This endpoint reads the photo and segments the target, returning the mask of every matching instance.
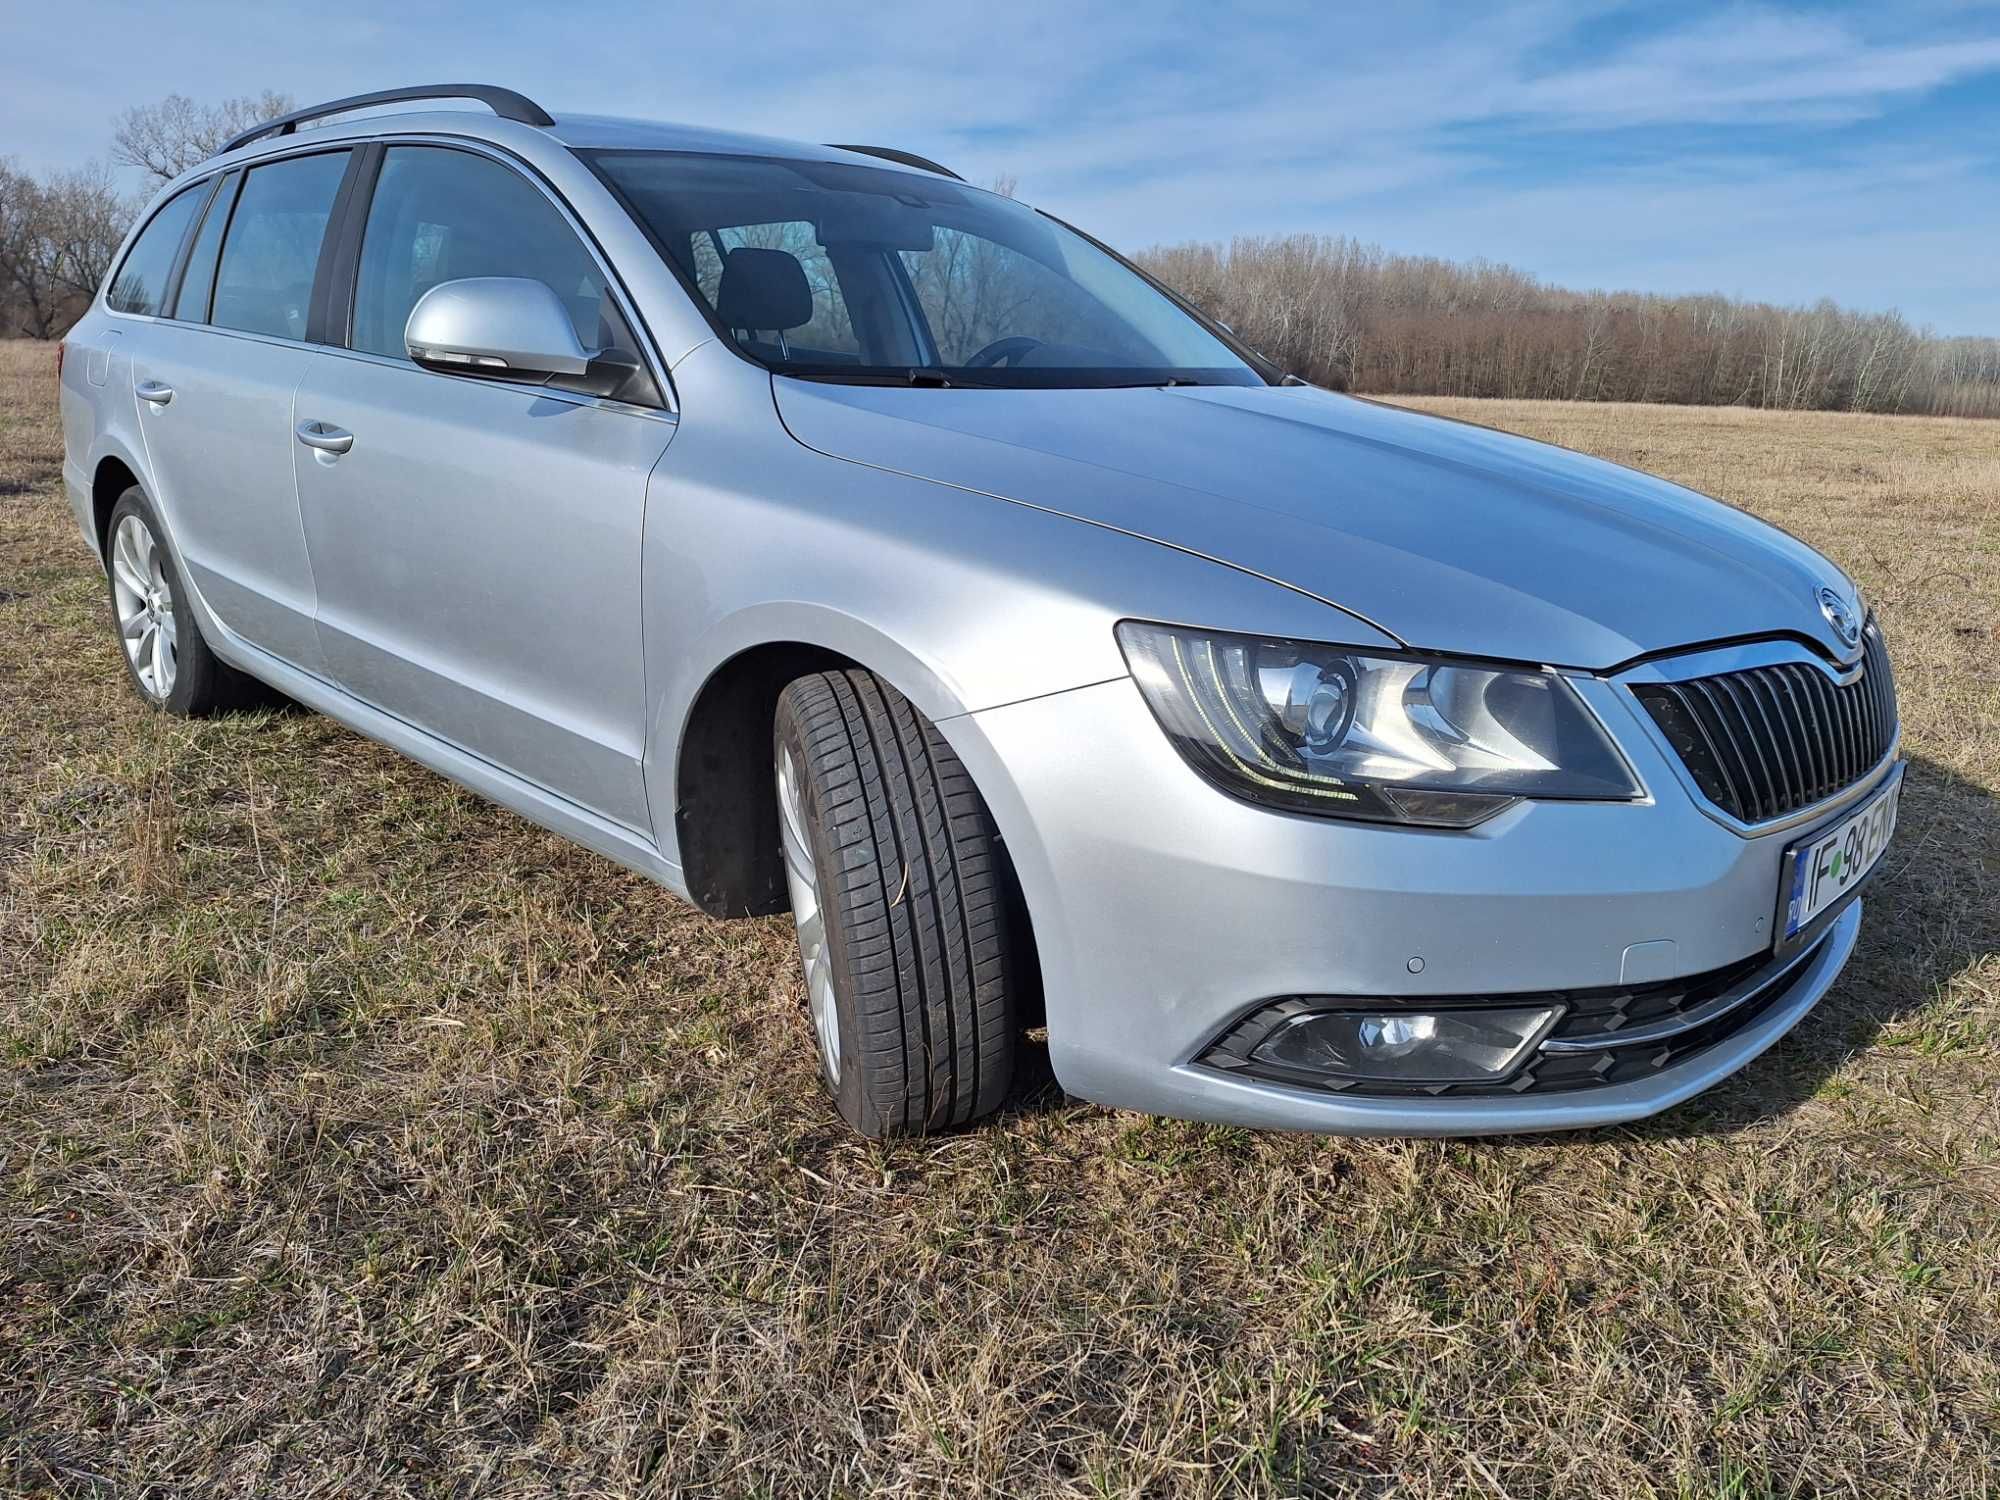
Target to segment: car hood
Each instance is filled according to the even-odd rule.
[[[1810,547],[1747,514],[1650,475],[1509,434],[1305,387],[1210,387],[1091,390],[903,389],[776,379],[779,414],[798,441],[823,453],[1059,513],[1205,556],[1287,585],[1360,617],[1411,647],[1599,670],[1678,646],[1781,632],[1810,637],[1836,656],[1851,656],[1819,610],[1818,589],[1829,586],[1858,607],[1852,583]],[[1200,601],[1189,601],[1187,623],[1200,624]]]

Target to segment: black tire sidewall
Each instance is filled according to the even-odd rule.
[[[867,1136],[881,1135],[884,1123],[871,1102],[865,1074],[866,1060],[856,1040],[863,1034],[848,951],[847,914],[839,891],[829,888],[829,876],[852,867],[852,857],[831,843],[821,811],[821,777],[788,694],[781,697],[774,727],[773,786],[780,752],[789,749],[803,789],[804,830],[812,851],[825,936],[832,972],[840,1052],[838,1077],[830,1076],[810,1014],[810,995],[807,991],[808,1020],[822,1079],[844,1119]],[[872,862],[875,853],[864,841],[858,845]]]

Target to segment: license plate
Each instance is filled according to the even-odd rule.
[[[1792,938],[1858,887],[1886,853],[1894,831],[1902,776],[1899,768],[1893,779],[1863,806],[1823,831],[1787,849],[1783,887],[1785,904],[1781,942]]]

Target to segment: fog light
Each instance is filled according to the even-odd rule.
[[[1560,1005],[1534,1008],[1474,1009],[1422,1012],[1405,1010],[1305,1012],[1285,1020],[1255,1047],[1252,1061],[1353,1079],[1413,1084],[1489,1082],[1506,1076],[1551,1028],[1562,1012]]]

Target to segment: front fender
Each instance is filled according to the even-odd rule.
[[[681,859],[672,811],[680,805],[680,753],[691,715],[709,683],[743,653],[767,646],[801,646],[833,653],[879,675],[935,723],[1128,675],[1113,627],[1127,616],[1187,622],[1223,630],[1316,638],[1354,636],[1352,618],[1291,590],[1152,543],[1041,513],[975,500],[1020,535],[986,537],[986,545],[952,556],[907,533],[884,532],[877,566],[816,567],[827,556],[821,521],[796,516],[734,575],[735,607],[699,619],[689,605],[706,599],[695,583],[725,577],[722,568],[690,568],[686,557],[648,562],[644,596],[650,706],[644,770],[655,831],[666,859]],[[796,591],[756,597],[765,586]],[[816,597],[803,592],[807,583],[822,585]]]
[[[673,673],[657,706],[653,737],[678,742],[700,693],[714,674],[744,652],[772,644],[793,644],[826,650],[867,666],[935,722],[969,711],[963,695],[963,684],[953,680],[947,667],[920,654],[868,619],[830,604],[812,601],[784,600],[750,605],[716,623],[691,648],[682,669]]]
[[[794,440],[779,420],[768,374],[713,344],[693,352],[676,371],[684,401],[680,432],[649,484],[642,567],[648,699],[645,772],[656,835],[668,859],[680,859],[674,823],[682,742],[689,715],[711,678],[745,650],[782,643],[819,648],[878,673],[934,722],[1126,676],[1113,626],[1127,616],[1384,648],[1394,642],[1338,609],[1277,583],[1154,541],[1066,515],[819,453]]]

